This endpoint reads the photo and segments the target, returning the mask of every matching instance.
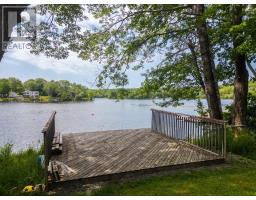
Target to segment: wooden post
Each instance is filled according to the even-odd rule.
[[[48,167],[50,160],[51,156],[52,144],[55,133],[55,119],[56,111],[54,111],[48,121],[44,127],[42,131],[44,139],[44,151],[45,167],[44,171],[45,185],[46,190],[50,189],[49,188],[48,175]]]

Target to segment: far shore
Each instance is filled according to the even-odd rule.
[[[65,100],[63,101],[56,98],[52,98],[48,96],[41,96],[35,99],[31,98],[24,98],[23,100],[14,98],[4,97],[6,98],[0,97],[0,103],[70,103],[68,102],[73,103],[90,102],[94,101],[96,99],[108,99],[118,101],[116,102],[123,100],[152,100],[152,98],[124,98],[120,99],[116,98],[98,97],[87,99],[87,98],[76,100]],[[220,98],[223,100],[233,100],[230,98]],[[206,98],[202,98],[200,99],[204,99]]]
[[[37,98],[27,98],[19,99],[7,97],[3,98],[4,97],[0,97],[0,103],[13,103],[11,102],[20,103],[54,103],[71,102],[87,102],[95,100],[93,98],[87,99],[87,98],[76,100],[64,100],[64,101],[57,98],[53,98],[49,96],[41,96]]]

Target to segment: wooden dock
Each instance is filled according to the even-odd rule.
[[[111,180],[147,174],[180,168],[187,168],[224,162],[226,155],[226,130],[225,122],[221,120],[212,119],[152,109],[152,120],[151,129],[138,129],[116,130],[93,132],[60,134],[55,131],[55,118],[56,112],[53,113],[42,131],[44,135],[45,175],[45,184],[47,189],[51,186],[68,183],[73,182],[91,183],[100,181]]]
[[[127,130],[121,130],[81,133],[63,134],[63,151],[61,155],[56,155],[52,156],[51,160],[60,161],[75,171],[75,173],[61,177],[60,181],[66,181],[82,179],[87,182],[110,180],[114,178],[120,178],[124,175],[130,175],[138,173],[152,173],[156,171],[167,169],[184,167],[195,164],[200,165],[211,163],[222,162],[223,158],[217,154],[203,149],[185,142],[169,138],[164,135],[151,132],[151,129],[129,129]]]

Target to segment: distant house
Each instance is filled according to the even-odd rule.
[[[26,97],[33,97],[34,98],[39,97],[39,92],[37,91],[33,91],[27,90],[23,92],[23,96]]]
[[[9,94],[9,98],[17,98],[18,96],[19,95],[15,92],[10,91]]]

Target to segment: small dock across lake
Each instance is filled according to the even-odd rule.
[[[152,125],[151,129],[138,129],[116,130],[79,133],[67,133],[62,134],[62,153],[56,156],[52,151],[52,142],[55,132],[55,127],[54,122],[55,112],[43,130],[45,140],[46,176],[46,184],[52,184],[80,180],[86,183],[123,178],[141,174],[145,174],[186,167],[192,167],[224,162],[225,158],[225,123],[222,121],[162,111],[152,110]],[[70,169],[72,169],[72,173],[60,174],[58,180],[52,180],[49,174],[49,162],[55,162],[62,163]]]

